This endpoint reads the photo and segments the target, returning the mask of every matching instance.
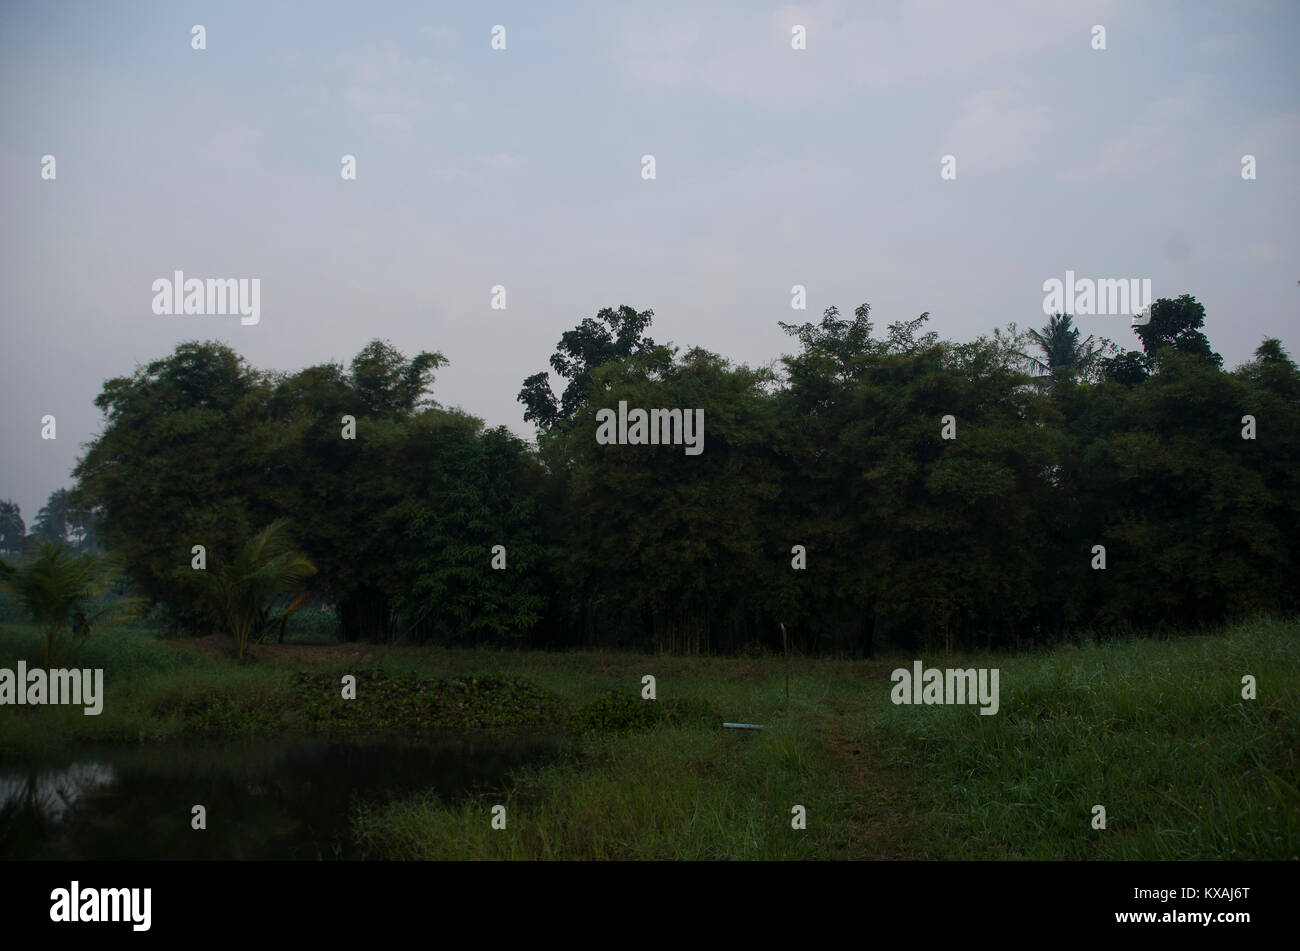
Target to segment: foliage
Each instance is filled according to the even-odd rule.
[[[634,308],[624,305],[616,309],[604,307],[594,318],[586,318],[574,329],[564,333],[550,361],[553,370],[568,383],[558,402],[552,392],[545,371],[526,378],[517,400],[525,405],[525,419],[545,428],[570,420],[585,400],[587,388],[595,369],[610,362],[647,352],[655,346],[654,341],[643,336],[653,317],[653,311],[637,312]]]
[[[1162,348],[1171,347],[1177,352],[1201,359],[1217,368],[1222,365],[1222,357],[1211,350],[1207,337],[1201,330],[1205,321],[1205,307],[1190,295],[1184,294],[1175,299],[1158,299],[1150,306],[1150,319],[1146,324],[1133,326],[1134,331],[1142,341],[1143,349],[1148,359],[1154,359]]]
[[[1073,382],[1083,380],[1091,382],[1096,380],[1105,360],[1115,355],[1117,348],[1107,340],[1096,340],[1092,335],[1080,341],[1081,330],[1072,326],[1072,315],[1054,314],[1040,331],[1030,329],[1026,333],[1041,352],[1041,358],[1026,354],[1027,359],[1038,372],[1034,381],[1046,387],[1065,381]]]
[[[367,669],[356,672],[356,699],[343,700],[339,676],[299,674],[294,677],[295,699],[303,704],[310,721],[320,728],[383,729],[475,728],[513,726],[538,726],[558,722],[564,708],[561,699],[522,679],[466,677],[446,679],[429,679],[410,673],[391,675],[381,669]]]
[[[21,516],[20,507],[10,499],[0,501],[0,553],[8,553],[15,554],[22,551],[26,533],[25,524]]]
[[[58,489],[51,493],[45,505],[39,510],[33,526],[33,535],[57,545],[68,544],[68,523],[69,509],[66,489]]]
[[[538,429],[536,447],[461,410],[439,407],[429,394],[441,353],[404,356],[380,340],[368,344],[348,367],[331,362],[287,375],[257,372],[221,343],[190,343],[104,388],[105,427],[78,465],[69,504],[91,512],[104,542],[120,549],[141,593],[160,603],[179,629],[200,633],[212,627],[190,551],[199,543],[218,561],[263,525],[292,513],[301,551],[317,568],[312,595],[336,608],[343,639],[454,645],[627,647],[674,653],[778,649],[784,623],[795,653],[867,655],[886,648],[950,650],[1049,643],[1081,628],[1099,633],[1166,624],[1194,630],[1249,613],[1300,608],[1300,373],[1278,340],[1267,340],[1247,366],[1225,372],[1203,333],[1205,310],[1192,296],[1155,301],[1150,324],[1134,328],[1144,349],[1121,354],[1058,314],[1037,332],[1008,328],[963,344],[941,338],[925,313],[875,332],[865,302],[847,318],[831,306],[815,321],[782,325],[797,349],[770,366],[740,366],[711,351],[657,344],[646,336],[653,312],[607,307],[562,335],[549,365],[567,384],[558,398],[544,373],[527,378],[519,398]],[[704,413],[703,453],[686,454],[684,444],[603,446],[595,440],[597,412],[620,404]],[[1256,438],[1241,438],[1246,415],[1257,420]],[[1094,568],[1096,546],[1105,546],[1106,568]]]
[[[37,547],[34,557],[22,564],[15,564],[0,558],[0,589],[15,598],[38,628],[41,639],[43,664],[47,667],[61,659],[58,640],[63,632],[69,633],[79,642],[90,635],[128,622],[143,608],[143,599],[127,597],[96,603],[110,588],[119,570],[116,560],[106,555],[78,555],[66,546],[43,540]]]
[[[235,550],[259,527],[293,512],[298,543],[317,569],[313,592],[336,605],[345,638],[513,636],[537,620],[542,582],[521,570],[539,561],[532,492],[523,489],[539,477],[521,442],[503,431],[485,431],[481,421],[462,412],[438,408],[425,397],[435,369],[446,363],[440,353],[422,353],[408,359],[380,340],[371,342],[349,365],[323,364],[289,375],[256,373],[222,343],[182,343],[173,355],[106,384],[97,402],[107,416],[105,430],[77,464],[76,504],[100,511],[101,533],[120,550],[142,592],[166,607],[177,628],[202,634],[212,626],[200,573],[190,567],[192,545],[201,544],[215,557]],[[489,561],[491,544],[507,545],[510,569],[493,573]],[[356,439],[342,439],[344,416],[355,420]],[[472,491],[463,484],[463,473],[477,472]],[[434,616],[430,604],[446,605],[442,615]]]
[[[679,724],[711,724],[716,726],[718,721],[707,702],[688,698],[647,701],[625,691],[609,691],[595,698],[576,711],[568,720],[569,729],[580,732],[615,733],[646,729],[660,723]]]
[[[250,644],[256,644],[275,626],[282,623],[309,600],[310,594],[302,590],[307,579],[316,572],[316,568],[301,552],[297,551],[289,537],[287,520],[279,520],[270,524],[246,543],[229,562],[217,565],[200,572],[200,579],[207,593],[209,605],[215,616],[234,640],[238,658],[242,661]]]

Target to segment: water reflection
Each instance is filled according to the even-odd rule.
[[[115,774],[110,766],[95,761],[75,764],[63,769],[29,772],[24,775],[0,775],[0,815],[4,815],[11,806],[28,812],[45,824],[59,822],[86,792],[112,783]]]
[[[562,737],[531,734],[434,735],[417,741],[402,737],[324,738],[154,746],[81,751],[77,754],[26,761],[0,760],[0,857],[27,859],[323,859],[364,857],[349,835],[351,821],[361,804],[378,804],[415,791],[432,789],[446,800],[505,787],[511,768],[560,758],[568,750]],[[207,830],[192,830],[192,806],[205,806]]]

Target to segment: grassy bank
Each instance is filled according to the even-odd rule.
[[[259,733],[453,725],[462,728],[547,722],[577,735],[576,757],[514,773],[505,789],[456,803],[421,794],[357,813],[355,830],[368,855],[403,858],[1294,858],[1300,853],[1300,622],[1259,621],[1212,636],[1086,645],[1010,656],[926,657],[929,667],[997,667],[1001,673],[999,714],[981,717],[976,706],[893,706],[889,672],[914,658],[867,661],[795,660],[788,706],[780,659],[693,658],[603,653],[531,653],[329,645],[268,651],[246,667],[185,641],[156,641],[146,632],[130,632],[85,643],[76,665],[106,669],[104,714],[85,717],[77,707],[0,708],[0,751],[17,753],[84,741],[145,742],[200,732]],[[33,630],[10,624],[0,628],[0,666],[40,659]],[[646,673],[657,677],[656,716],[642,723],[641,680]],[[338,684],[348,673],[358,676],[358,700],[341,701]],[[720,729],[721,719],[770,724],[755,733]],[[1258,679],[1258,700],[1240,698],[1245,673]],[[507,829],[491,828],[490,808],[506,805]],[[790,828],[795,804],[807,809],[807,830]],[[1106,806],[1106,829],[1091,828],[1096,804]]]

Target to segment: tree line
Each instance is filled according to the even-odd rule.
[[[691,652],[779,646],[781,623],[804,652],[867,655],[877,650],[1025,646],[1089,632],[1197,628],[1250,613],[1296,611],[1300,558],[1300,373],[1277,339],[1264,340],[1249,363],[1227,372],[1203,333],[1204,308],[1188,295],[1155,301],[1133,352],[1081,335],[1068,315],[1054,315],[1040,331],[1009,327],[964,343],[939,339],[924,314],[876,332],[865,303],[848,318],[832,306],[815,322],[781,325],[798,348],[766,368],[739,365],[706,350],[659,344],[647,336],[653,312],[607,308],[563,335],[549,365],[564,387],[557,395],[544,371],[525,379],[518,397],[538,434],[531,443],[430,397],[442,353],[402,354],[381,340],[370,343],[346,366],[332,362],[291,373],[258,371],[224,344],[196,341],[105,385],[97,400],[106,424],[78,461],[68,499],[125,566],[138,593],[163,607],[174,628],[199,634],[220,628],[193,553],[201,545],[212,567],[230,563],[270,524],[287,518],[295,545],[316,570],[302,584],[337,609],[345,638],[532,647],[612,647]],[[696,457],[670,445],[602,445],[595,439],[598,409],[630,407],[704,409],[704,450]]]
[[[19,506],[12,499],[0,500],[0,553],[20,553],[35,543],[44,540],[82,552],[96,551],[100,546],[95,528],[93,512],[83,507],[71,504],[68,489],[60,488],[51,493],[46,503],[38,512],[29,534]]]

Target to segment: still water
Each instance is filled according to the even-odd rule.
[[[312,738],[152,745],[147,747],[88,748],[32,760],[0,759],[0,859],[169,859],[341,859],[365,857],[351,836],[351,822],[360,806],[372,807],[415,792],[432,791],[445,801],[506,789],[510,769],[556,760],[566,753],[566,741],[560,736],[490,732],[479,734],[432,734],[420,737]],[[207,829],[192,830],[192,806],[205,806]]]

